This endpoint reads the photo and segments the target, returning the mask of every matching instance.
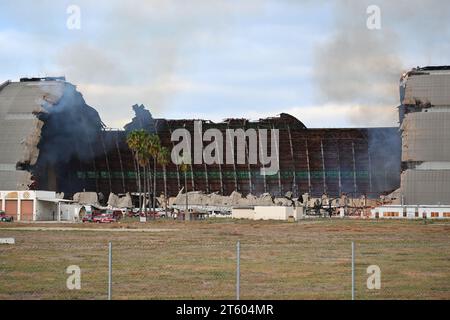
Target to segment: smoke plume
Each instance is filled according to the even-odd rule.
[[[381,9],[381,30],[369,30],[366,25],[368,15],[366,9],[373,1],[358,1],[342,0],[335,2],[334,11],[334,32],[331,38],[316,47],[315,69],[316,73],[315,80],[318,90],[318,99],[323,103],[356,104],[361,107],[347,116],[358,125],[363,125],[368,122],[373,114],[370,107],[377,106],[382,109],[393,120],[385,125],[396,125],[398,118],[394,107],[398,105],[398,83],[401,73],[419,64],[442,63],[441,56],[429,54],[434,51],[441,52],[445,45],[443,41],[435,41],[442,33],[442,39],[448,39],[449,23],[443,12],[449,12],[450,4],[445,1],[377,1],[376,5]],[[415,57],[411,58],[410,48],[416,51]]]

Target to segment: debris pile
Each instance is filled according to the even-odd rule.
[[[271,206],[275,205],[286,206],[296,206],[299,202],[294,199],[286,197],[273,198],[269,193],[264,193],[257,197],[256,195],[249,194],[244,198],[241,193],[234,191],[228,196],[222,196],[217,192],[209,194],[206,194],[200,191],[191,191],[187,193],[187,199],[188,205],[205,206],[230,207],[235,206]],[[186,204],[186,194],[181,190],[175,199],[169,202],[169,206],[182,206]]]
[[[109,194],[107,205],[113,208],[132,208],[133,206],[131,196],[128,192],[125,196],[121,197],[112,193]]]
[[[99,201],[98,196],[96,192],[80,192],[74,194],[73,199],[76,202],[80,204],[87,205],[95,205],[99,206]]]

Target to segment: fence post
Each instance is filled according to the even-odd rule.
[[[236,257],[237,261],[236,278],[236,300],[239,300],[240,298],[240,242],[238,239],[237,244],[237,250]]]
[[[112,298],[112,242],[109,242],[109,247],[108,266],[108,300],[111,300]]]
[[[355,300],[355,248],[353,240],[351,244],[352,256],[351,266],[352,270],[351,278],[352,286],[352,300]]]

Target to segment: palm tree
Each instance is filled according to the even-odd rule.
[[[139,201],[140,211],[142,208],[142,204],[141,200],[142,194],[141,178],[140,173],[140,166],[144,167],[143,168],[144,178],[144,198],[146,198],[146,189],[145,185],[146,177],[146,166],[148,165],[150,158],[149,148],[150,140],[150,135],[146,131],[141,129],[142,130],[133,130],[127,137],[127,143],[129,147],[133,152],[136,161],[138,165],[137,166],[139,197]],[[146,202],[144,199],[144,212],[146,213]]]
[[[153,194],[152,209],[154,212],[156,206],[155,202],[156,198],[155,199],[156,191],[156,165],[159,152],[160,152],[161,146],[160,140],[158,135],[154,134],[153,134],[149,136],[149,137],[147,149],[149,156],[153,158],[153,167],[154,171],[153,178]]]
[[[150,141],[149,135],[146,131],[144,135],[143,133],[141,144],[140,147],[138,151],[139,157],[139,165],[142,166],[144,175],[144,207],[144,211],[146,218],[147,216],[147,193],[149,193],[146,182],[147,178],[148,171],[147,168],[149,164],[150,160],[150,155],[148,151],[149,139]]]
[[[184,173],[184,178],[185,186],[184,186],[186,197],[185,206],[186,204],[185,211],[185,218],[187,213],[188,215],[188,201],[187,184],[187,177],[188,165],[187,163],[183,161],[180,166],[180,170]]]
[[[139,130],[132,130],[128,135],[126,141],[128,146],[132,152],[133,154],[134,160],[136,163],[137,173],[136,177],[139,196],[139,208],[143,207],[142,206],[141,201],[141,189],[142,191],[139,163],[139,156],[138,151],[142,138],[141,139],[142,133],[141,134]]]
[[[164,193],[166,196],[167,192],[167,182],[166,167],[170,162],[170,154],[169,150],[165,147],[161,147],[157,156],[157,163],[162,166],[163,170],[164,186]]]
[[[164,147],[161,146],[157,155],[157,163],[162,166],[163,170],[164,188],[164,198],[166,202],[165,204],[165,208],[166,218],[167,216],[167,177],[166,166],[169,164],[170,160],[170,153],[168,149]]]

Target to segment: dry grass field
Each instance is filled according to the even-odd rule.
[[[241,241],[241,299],[351,299],[351,241],[356,243],[356,299],[450,299],[450,221],[415,221],[326,219],[297,222],[211,220],[191,222],[171,221],[153,221],[143,224],[131,221],[109,225],[87,224],[0,224],[0,237],[15,237],[15,245],[0,245],[0,299],[107,299],[108,241],[113,243],[113,299],[234,299],[236,276],[236,241]],[[66,289],[66,267],[77,264],[81,269],[81,290]],[[366,284],[368,275],[365,271],[369,265],[378,265],[381,270],[381,290],[368,290]],[[95,228],[107,229],[101,232]]]

